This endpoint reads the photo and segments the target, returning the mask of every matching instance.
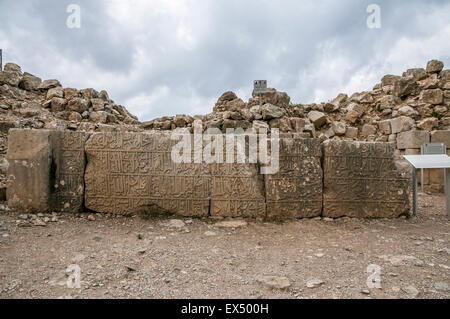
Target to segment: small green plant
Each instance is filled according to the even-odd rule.
[[[431,113],[433,114],[431,115],[439,120],[440,120],[445,116],[442,114],[440,114],[434,111]]]

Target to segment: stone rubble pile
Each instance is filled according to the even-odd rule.
[[[192,128],[194,120],[199,119],[203,121],[204,128],[219,128],[225,133],[227,128],[264,128],[269,129],[276,128],[286,135],[294,133],[303,133],[307,136],[318,138],[322,140],[346,140],[376,142],[390,142],[396,145],[396,158],[401,159],[404,154],[419,154],[421,144],[428,142],[443,142],[450,148],[450,115],[448,111],[450,104],[450,70],[444,70],[444,65],[441,61],[433,60],[428,62],[426,68],[409,69],[400,76],[394,75],[385,75],[377,85],[370,91],[355,93],[350,96],[341,93],[332,101],[316,104],[293,104],[286,93],[270,89],[268,93],[262,95],[262,107],[256,93],[246,103],[232,92],[226,92],[218,100],[211,114],[193,117],[184,115],[154,119],[140,124],[143,129],[152,131],[171,130],[181,127]],[[443,173],[439,170],[426,170],[424,177],[424,183],[428,191],[443,191]]]

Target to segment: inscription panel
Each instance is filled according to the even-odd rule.
[[[266,200],[267,204],[267,217],[276,219],[297,218],[302,218],[320,216],[322,209],[322,182],[321,151],[320,140],[316,139],[286,138],[282,138],[280,141],[279,161],[280,165],[278,173],[273,175],[265,175]]]
[[[401,172],[397,170],[394,158],[394,144],[388,143],[335,141],[325,141],[324,146],[324,208],[323,215],[327,217],[336,217],[345,216],[365,218],[388,218],[397,217],[403,214],[408,214],[410,210],[409,190],[411,189],[411,179],[407,176],[403,176]]]
[[[210,189],[211,179],[208,165],[204,164],[184,163],[174,163],[171,158],[172,147],[178,142],[170,140],[170,134],[130,133],[95,133],[88,141],[86,145],[86,151],[88,162],[85,175],[86,191],[85,197],[86,207],[95,211],[122,214],[131,213],[156,207],[158,211],[187,216],[207,216],[209,212]]]

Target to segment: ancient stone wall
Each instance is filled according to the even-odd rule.
[[[172,152],[178,141],[166,133],[95,133],[91,135],[80,132],[36,130],[12,130],[9,139],[11,143],[8,152],[10,182],[7,193],[8,201],[12,208],[28,211],[63,211],[76,212],[86,208],[96,212],[120,214],[149,213],[166,213],[184,216],[212,216],[280,219],[301,218],[320,216],[335,217],[347,216],[376,218],[381,217],[397,217],[410,211],[411,176],[397,168],[394,156],[395,145],[391,143],[357,142],[332,140],[321,143],[320,139],[292,137],[279,138],[279,167],[273,174],[262,174],[263,163],[259,160],[253,163],[247,157],[244,162],[224,163],[183,161],[178,163],[172,160]],[[190,147],[191,160],[196,160],[194,148]],[[274,153],[274,147],[271,143],[270,154]]]

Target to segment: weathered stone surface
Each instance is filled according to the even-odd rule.
[[[46,80],[39,84],[37,88],[38,89],[43,91],[48,90],[52,88],[58,87],[62,85],[60,83],[58,80],[54,79],[49,79],[51,80]]]
[[[384,134],[388,135],[391,134],[392,130],[391,129],[391,121],[387,120],[383,120],[385,121],[380,121],[376,124],[378,124],[379,131],[380,131]]]
[[[415,81],[419,81],[422,80],[427,77],[427,73],[425,69],[421,68],[412,68],[414,69],[409,69],[405,72],[403,73],[403,77],[410,77],[414,79]]]
[[[403,78],[403,77],[395,81],[393,89],[393,95],[400,98],[408,95],[413,93],[417,90],[418,86],[416,82],[411,78]]]
[[[7,84],[11,86],[16,87],[19,85],[21,78],[21,74],[20,72],[12,71],[0,71],[0,85]]]
[[[381,110],[388,109],[392,109],[398,102],[398,98],[392,95],[385,95],[387,96],[383,96],[380,101],[380,108]]]
[[[418,128],[423,130],[430,131],[438,126],[439,122],[438,118],[432,117],[431,118],[427,118],[420,121],[417,125]]]
[[[358,128],[352,127],[348,127],[346,131],[346,135],[344,135],[348,138],[355,139],[357,139],[358,135]]]
[[[4,66],[4,71],[8,71],[17,72],[21,74],[22,72],[21,67],[18,65],[14,63],[6,63]]]
[[[430,133],[426,131],[421,131],[417,130],[415,131],[411,131],[399,133],[397,136],[397,148],[400,149],[405,149],[420,148],[422,144],[427,143],[430,141]]]
[[[391,124],[392,135],[393,134],[411,130],[415,125],[415,121],[409,117],[401,116],[397,118],[395,118],[390,120]]]
[[[386,75],[381,79],[382,85],[383,86],[390,86],[394,85],[394,83],[401,77],[394,75]]]
[[[211,182],[211,205],[210,212],[211,216],[240,217],[266,217],[266,208],[264,188],[264,176],[260,174],[260,167],[255,163],[249,163],[248,158],[245,159],[245,163],[238,163],[237,150],[235,146],[234,153],[234,163],[226,163],[225,158],[223,163],[213,163],[208,165]],[[228,154],[224,143],[224,157]],[[248,149],[247,142],[245,148]]]
[[[85,157],[85,143],[89,135],[84,132],[58,131],[53,133],[51,142],[52,154],[52,159],[50,181],[50,198],[52,211],[71,212],[78,212],[83,209],[84,195],[84,174],[86,162]]]
[[[40,78],[33,75],[29,73],[25,72],[19,84],[19,88],[29,91],[36,90],[39,85],[40,85],[42,81]]]
[[[285,139],[280,139],[279,164],[279,170],[276,174],[270,175],[265,175],[266,203],[267,203],[267,217],[276,219],[301,218],[320,216],[322,208],[322,185],[321,148],[319,139]]]
[[[345,135],[347,128],[346,124],[343,122],[337,121],[333,121],[331,125],[331,127],[337,136],[340,136]]]
[[[376,132],[376,127],[370,124],[364,124],[361,131],[361,136],[366,137],[371,136],[369,135],[374,135]]]
[[[426,71],[429,73],[438,73],[442,70],[444,66],[443,62],[436,60],[432,60],[427,63]]]
[[[83,112],[88,110],[88,105],[89,107],[88,101],[82,98],[72,98],[68,103],[68,109],[79,113],[83,113]]]
[[[85,162],[84,151],[84,144],[86,137],[86,133],[80,132],[37,130],[26,130],[12,129],[9,135],[9,144],[7,158],[9,162],[8,177],[10,181],[7,190],[8,203],[11,207],[25,211],[41,212],[54,211],[65,211],[76,212],[81,210],[83,202],[84,185],[83,178]]]
[[[314,124],[315,128],[318,129],[326,123],[326,116],[324,113],[317,111],[312,111],[308,113],[308,117],[310,121]]]
[[[410,176],[406,176],[397,169],[394,159],[394,144],[388,143],[354,142],[330,140],[324,142],[324,163],[323,216],[335,218],[345,216],[364,218],[382,218],[397,217],[403,214],[408,214],[410,209],[409,192],[411,185]]]
[[[432,131],[431,134],[431,142],[440,142],[444,143],[447,147],[449,150],[450,148],[450,130],[442,130],[438,131]]]
[[[53,97],[51,100],[51,108],[52,112],[60,112],[65,110],[67,103],[67,101],[63,98],[57,97]]]
[[[211,188],[211,182],[210,167],[206,164],[184,163],[178,164],[171,161],[171,148],[178,142],[170,140],[170,134],[161,133],[157,134],[143,133],[96,133],[91,136],[86,144],[87,165],[85,175],[86,192],[85,197],[85,204],[87,208],[98,212],[124,214],[145,211],[163,213],[170,213],[187,216],[207,216],[209,211],[209,204]]]
[[[62,87],[54,87],[56,88],[52,88],[47,91],[47,97],[46,95],[47,100],[51,100],[54,97],[63,98],[64,96],[64,92]]]
[[[355,103],[351,103],[347,108],[346,120],[353,124],[356,123],[359,118],[364,114],[365,110],[365,108],[364,107],[360,105]]]
[[[420,96],[420,100],[425,103],[433,104],[434,105],[441,104],[443,101],[443,93],[441,89],[432,89],[428,90],[425,90],[421,92]]]
[[[285,115],[285,111],[281,108],[271,104],[268,103],[262,106],[262,115],[264,120],[267,120],[279,118]]]
[[[414,109],[411,107],[407,105],[405,105],[400,108],[399,108],[398,112],[401,116],[402,115],[410,117],[413,117],[418,115],[418,112]]]
[[[50,196],[50,179],[49,181],[51,161],[50,131],[35,131],[29,130],[25,131],[12,129],[9,134],[8,140],[9,144],[7,159],[9,163],[8,172],[9,184],[7,188],[7,198],[9,207],[24,212],[47,212],[50,208],[49,202]]]

